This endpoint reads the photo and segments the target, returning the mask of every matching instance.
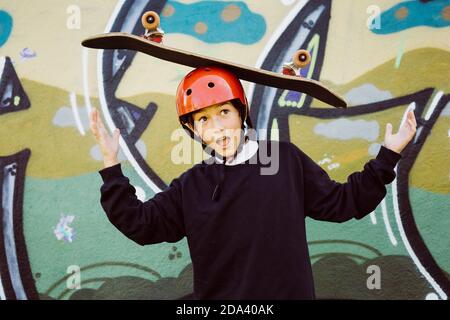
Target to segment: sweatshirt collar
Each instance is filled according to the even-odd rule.
[[[230,165],[230,166],[239,164],[244,162],[254,156],[258,150],[258,142],[254,140],[249,139],[243,146],[241,151],[229,162],[226,162],[225,165]],[[223,163],[223,160],[217,157],[216,156],[216,161],[221,164]]]

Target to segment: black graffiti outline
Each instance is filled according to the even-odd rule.
[[[12,210],[14,241],[16,250],[15,257],[10,257],[9,259],[13,258],[18,262],[19,275],[25,295],[27,299],[38,299],[38,294],[32,274],[23,228],[23,204],[25,177],[26,168],[31,154],[30,149],[25,149],[15,154],[0,158],[0,163],[1,173],[5,172],[6,167],[12,164],[16,165],[8,172],[15,176],[14,191],[12,197]],[[0,274],[6,299],[18,299],[18,294],[14,289],[13,280],[11,279],[10,270],[8,265],[8,254],[4,236],[4,210],[0,205],[0,219],[1,223],[0,234]],[[4,180],[4,175],[0,174],[0,185],[3,186]],[[0,193],[0,203],[5,196],[2,189]]]
[[[0,99],[4,99],[3,98],[4,93],[10,85],[11,89],[11,96],[4,100],[0,101],[0,105],[7,104],[7,106],[0,106],[0,115],[12,112],[16,112],[24,110],[30,108],[30,101],[14,68],[10,58],[6,56],[4,65],[3,70],[0,70]],[[20,101],[18,105],[14,106],[13,99],[18,96],[20,97]]]
[[[156,112],[158,107],[155,102],[150,102],[145,109],[140,108],[126,101],[119,99],[115,96],[116,91],[126,71],[130,66],[137,52],[136,51],[120,49],[121,50],[104,50],[102,62],[104,91],[109,112],[114,123],[121,131],[122,137],[126,143],[133,157],[146,176],[160,189],[164,189],[168,186],[153,169],[148,164],[140,153],[135,145],[136,142],[148,126]],[[149,0],[140,14],[133,27],[132,34],[140,35],[144,33],[144,29],[140,21],[141,15],[148,10],[152,10],[160,14],[167,1],[153,1]],[[126,21],[127,14],[135,2],[131,0],[126,0],[121,8],[109,32],[120,32],[122,27]],[[135,126],[131,132],[127,130],[121,115],[117,108],[123,107],[132,112],[138,112],[141,116],[141,120],[133,122]],[[115,74],[112,73],[115,60],[115,55],[122,58],[120,67]]]

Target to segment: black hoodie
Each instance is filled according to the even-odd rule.
[[[366,163],[363,170],[350,174],[346,183],[340,183],[330,179],[327,173],[292,142],[259,141],[259,151],[251,158],[240,164],[232,165],[198,163],[172,181],[166,189],[145,202],[138,200],[135,194],[136,190],[122,173],[120,164],[99,171],[104,183],[101,187],[101,204],[109,219],[122,233],[140,245],[179,241],[186,235],[194,270],[194,299],[315,299],[314,285],[306,238],[305,219],[308,216],[314,219],[335,222],[343,222],[353,218],[360,219],[373,211],[386,195],[385,185],[391,183],[395,177],[394,167],[400,159],[401,155],[382,146],[377,156]],[[213,166],[222,166],[227,175],[218,201],[211,200],[211,191],[218,182],[214,174]],[[261,170],[268,169],[273,164],[265,164],[264,149],[269,154],[279,154],[278,171],[274,174],[261,174]]]

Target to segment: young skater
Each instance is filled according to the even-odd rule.
[[[360,219],[372,212],[386,195],[386,187],[395,177],[394,169],[401,156],[401,152],[415,134],[416,122],[413,111],[409,112],[405,121],[396,134],[392,134],[392,124],[387,124],[384,143],[375,159],[368,161],[361,172],[355,172],[348,176],[347,182],[341,183],[331,180],[326,171],[295,145],[289,142],[260,140],[253,136],[247,101],[240,81],[229,71],[217,67],[197,68],[184,77],[177,89],[176,104],[181,125],[188,131],[191,137],[201,142],[204,149],[211,157],[197,164],[173,180],[167,188],[145,202],[138,200],[134,188],[123,174],[117,158],[119,133],[117,128],[112,137],[106,131],[96,109],[91,114],[91,129],[102,150],[105,168],[99,171],[103,181],[101,188],[101,204],[109,220],[126,236],[142,246],[163,242],[176,242],[187,236],[194,273],[193,299],[315,299],[313,278],[306,237],[305,217],[332,222],[343,222],[353,218]]]

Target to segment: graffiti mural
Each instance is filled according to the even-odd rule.
[[[307,220],[309,247],[318,299],[448,299],[450,292],[450,196],[450,90],[448,79],[450,72],[450,54],[447,42],[450,19],[450,2],[442,0],[386,0],[376,4],[367,0],[187,1],[125,0],[105,2],[84,0],[75,2],[42,0],[38,5],[48,11],[49,21],[32,32],[44,35],[37,43],[35,35],[24,32],[36,8],[9,3],[0,9],[0,169],[2,207],[0,212],[0,299],[184,299],[192,293],[192,268],[187,240],[141,247],[128,240],[110,224],[99,203],[101,180],[98,172],[103,166],[100,150],[89,130],[88,115],[94,106],[100,110],[108,129],[120,128],[122,136],[119,155],[124,173],[136,189],[138,198],[143,201],[151,198],[192,165],[168,162],[176,142],[172,140],[172,132],[179,127],[175,106],[175,91],[179,81],[191,68],[162,61],[128,50],[90,50],[81,46],[81,41],[92,34],[115,31],[143,34],[140,17],[144,11],[153,10],[160,14],[166,45],[277,72],[297,49],[307,49],[311,55],[311,64],[300,71],[302,76],[321,81],[345,98],[349,105],[348,109],[335,109],[305,94],[244,82],[252,120],[262,139],[291,141],[302,149],[337,181],[344,182],[349,174],[362,168],[367,161],[377,155],[387,122],[402,118],[408,108],[413,108],[418,124],[416,135],[404,151],[396,170],[398,177],[389,185],[386,197],[374,211],[363,220],[337,224]],[[378,287],[369,285],[373,270],[380,272],[381,282]],[[192,152],[201,153],[201,146],[197,144]]]

